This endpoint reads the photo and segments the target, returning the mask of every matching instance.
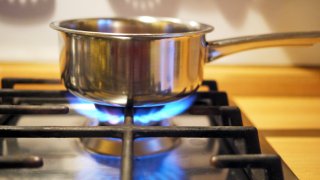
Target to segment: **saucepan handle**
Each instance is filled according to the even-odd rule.
[[[309,32],[298,32],[280,33],[268,34],[248,36],[233,38],[218,40],[208,42],[208,52],[209,50],[208,60],[209,62],[224,56],[242,51],[260,48],[270,47],[283,46],[303,46],[312,45],[316,43],[320,43],[320,31],[313,31]]]

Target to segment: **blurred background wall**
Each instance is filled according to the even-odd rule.
[[[0,0],[0,61],[16,61],[23,62],[27,61],[51,63],[58,63],[58,57],[59,53],[57,32],[49,28],[48,24],[52,21],[74,18],[95,17],[126,16],[150,15],[155,16],[164,16],[195,20],[215,26],[215,31],[207,35],[207,40],[219,39],[244,35],[291,31],[299,31],[320,30],[320,0],[307,0],[309,1],[298,0],[197,0],[90,0]],[[212,64],[261,65],[320,65],[320,45],[308,48],[290,47],[292,48],[275,48],[263,49],[235,54],[222,59]]]

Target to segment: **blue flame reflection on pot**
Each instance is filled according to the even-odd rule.
[[[196,95],[191,95],[187,97],[178,101],[172,102],[166,104],[161,106],[149,107],[138,107],[134,109],[134,119],[135,123],[140,124],[147,124],[151,122],[158,122],[172,117],[180,114],[187,110],[193,103],[196,99]],[[119,107],[103,106],[99,105],[103,108],[97,108],[93,102],[77,97],[68,98],[70,102],[72,107],[80,114],[84,115],[90,118],[98,119],[101,122],[107,122],[111,124],[120,124],[124,122],[124,117],[123,108]]]

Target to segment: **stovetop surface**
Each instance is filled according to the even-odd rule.
[[[11,138],[6,140],[7,143],[5,155],[38,155],[44,159],[44,167],[33,169],[13,169],[0,171],[0,179],[119,179],[121,162],[120,157],[96,154],[86,150],[83,146],[79,138],[38,138],[34,139],[26,138],[21,138],[17,139]],[[197,138],[180,138],[178,144],[171,150],[157,154],[137,157],[135,159],[134,179],[232,179],[248,179],[243,170],[235,169],[217,169],[211,166],[209,161],[212,155],[223,154],[229,154],[231,153],[221,139]],[[80,126],[91,120],[72,112],[72,115],[59,115],[51,116],[35,115],[22,116],[17,125],[22,126]],[[209,126],[209,120],[207,116],[193,116],[184,114],[171,119],[176,126]]]
[[[260,148],[257,130],[253,127],[242,127],[242,117],[238,108],[229,106],[227,95],[222,92],[218,92],[215,82],[204,82],[205,85],[209,85],[210,92],[197,93],[197,100],[189,110],[185,113],[167,120],[171,125],[166,127],[146,126],[140,126],[130,123],[130,115],[125,117],[125,125],[91,127],[87,128],[89,124],[96,124],[97,119],[91,119],[77,113],[74,105],[66,104],[65,100],[66,91],[17,91],[12,89],[15,83],[60,83],[56,80],[28,79],[2,79],[2,87],[8,89],[1,89],[2,105],[0,105],[0,112],[2,112],[0,131],[2,156],[0,156],[0,179],[132,179],[260,179],[283,179],[282,172],[283,168],[285,177],[295,177],[278,156],[261,154],[266,142],[262,142]],[[169,151],[143,156],[134,156],[132,153],[134,149],[130,144],[139,140],[140,137],[144,138],[163,137],[177,138],[177,145]],[[122,156],[100,155],[85,148],[80,137],[92,138],[105,137],[122,138]],[[9,157],[26,157],[30,155],[43,158],[43,166],[32,168],[27,164],[20,163],[24,168],[18,168],[12,165]],[[46,114],[54,113],[54,115],[39,115],[39,113]],[[9,163],[10,168],[4,165]]]

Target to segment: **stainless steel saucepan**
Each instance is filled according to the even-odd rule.
[[[99,18],[67,20],[50,23],[51,28],[58,30],[62,40],[60,58],[62,80],[69,91],[78,96],[103,104],[117,106],[124,106],[130,102],[136,107],[161,105],[165,103],[179,100],[188,96],[197,90],[203,79],[203,67],[205,63],[226,55],[250,49],[265,47],[295,45],[311,45],[320,41],[320,32],[300,32],[259,35],[212,41],[206,41],[205,34],[213,30],[212,26],[192,21],[187,21],[171,18],[160,18],[143,16],[134,18]]]

